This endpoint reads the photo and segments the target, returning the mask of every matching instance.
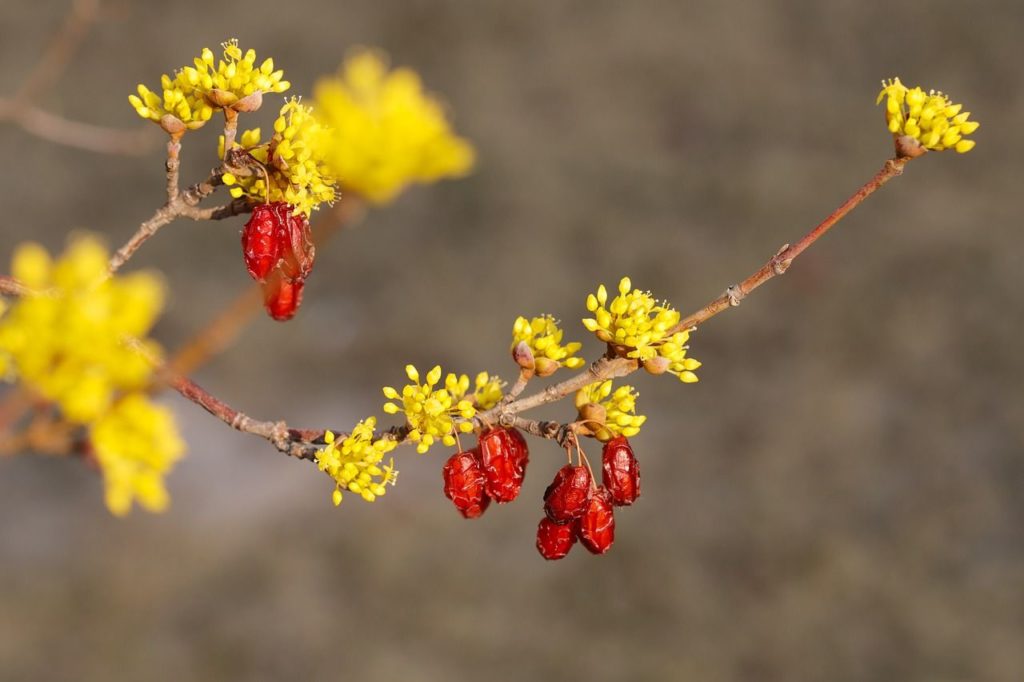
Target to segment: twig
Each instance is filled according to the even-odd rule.
[[[560,400],[594,382],[626,376],[636,371],[640,365],[636,360],[612,355],[600,358],[578,374],[527,397],[500,403],[492,409],[478,413],[474,419],[476,430],[495,424],[518,427],[536,436],[563,441],[568,435],[566,427],[557,423],[531,420],[520,417],[520,413]],[[902,173],[907,159],[898,158],[888,161],[874,177],[824,220],[793,245],[784,247],[758,271],[681,322],[677,329],[691,328],[728,307],[772,277],[785,271],[794,259],[807,249],[844,216],[888,180]],[[282,422],[257,421],[217,399],[184,377],[171,377],[169,384],[183,395],[234,428],[263,437],[271,442],[279,451],[301,459],[311,459],[320,446],[311,442],[323,436],[323,431],[301,431],[290,429]],[[526,385],[521,375],[512,390],[521,390]],[[402,429],[392,429],[391,433],[402,433]],[[405,442],[404,434],[399,442]]]
[[[901,175],[909,157],[889,159],[880,170],[848,199],[820,223],[794,244],[784,246],[758,270],[740,283],[727,288],[726,292],[703,307],[680,321],[672,330],[674,332],[692,328],[701,324],[711,317],[729,308],[738,306],[743,299],[755,289],[774,277],[785,273],[794,260],[821,237],[845,215],[892,178]]]
[[[32,293],[31,289],[13,277],[8,275],[0,275],[0,294],[19,297]]]
[[[129,240],[112,255],[108,268],[110,274],[117,272],[149,238],[156,234],[158,230],[178,217],[186,217],[196,220],[213,220],[226,218],[247,211],[247,203],[244,199],[236,200],[225,206],[206,209],[197,209],[197,204],[222,184],[222,176],[219,170],[212,171],[209,178],[192,186],[183,192],[178,190],[178,176],[180,143],[172,137],[167,143],[166,182],[167,201],[149,219],[142,223]]]
[[[30,104],[16,104],[10,100],[0,98],[0,121],[7,120],[17,125],[26,131],[42,139],[59,144],[92,152],[128,156],[137,156],[149,153],[158,138],[153,135],[149,127],[127,130],[109,128],[71,120],[43,110]]]

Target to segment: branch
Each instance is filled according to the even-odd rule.
[[[909,157],[899,157],[885,161],[885,165],[874,176],[820,223],[793,245],[785,245],[760,268],[740,283],[729,286],[723,294],[680,321],[671,331],[676,332],[696,327],[715,315],[729,308],[738,306],[742,300],[754,290],[775,276],[784,274],[794,260],[820,238],[842,218],[880,187],[894,177],[901,175]]]
[[[514,426],[539,437],[565,442],[570,435],[572,424],[563,425],[557,422],[529,420],[519,416],[523,412],[558,401],[595,382],[627,376],[640,368],[635,359],[615,356],[616,350],[609,345],[608,354],[592,363],[587,369],[563,381],[524,398],[502,401],[492,409],[478,413],[473,420],[477,432],[494,424],[510,427]],[[784,272],[794,260],[850,211],[890,179],[901,174],[908,158],[896,158],[887,161],[879,172],[826,218],[794,244],[783,247],[759,270],[679,323],[673,330],[677,331],[693,327],[731,306],[737,305],[741,299],[769,279]],[[324,431],[305,431],[289,429],[285,423],[255,420],[217,399],[186,378],[178,376],[170,379],[169,384],[185,397],[193,401],[235,429],[263,437],[283,453],[302,459],[313,459],[319,446],[314,442],[322,439]],[[395,427],[389,431],[402,443],[406,441],[407,427]],[[521,374],[512,388],[514,397],[525,388],[527,379]]]
[[[166,202],[149,219],[142,223],[129,240],[112,255],[108,267],[109,273],[114,274],[130,259],[139,248],[161,228],[179,217],[187,217],[196,220],[218,220],[249,211],[246,199],[237,199],[225,206],[203,209],[197,207],[198,203],[222,184],[222,172],[215,168],[207,179],[190,187],[182,193],[179,189],[179,165],[180,140],[172,135],[167,144],[166,179]]]
[[[71,120],[43,110],[30,104],[20,104],[11,100],[0,98],[0,121],[10,121],[30,133],[42,139],[66,146],[92,152],[128,156],[138,156],[146,154],[153,148],[156,139],[152,135],[148,127],[128,130],[109,128]]]

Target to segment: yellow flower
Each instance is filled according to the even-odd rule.
[[[159,347],[145,338],[163,306],[163,287],[157,277],[143,272],[107,278],[108,251],[94,238],[82,237],[72,240],[62,258],[55,263],[39,244],[23,244],[16,250],[12,265],[13,275],[37,292],[18,298],[0,320],[0,354],[19,380],[45,398],[58,404],[67,420],[84,425],[106,413],[118,393],[145,388],[153,371],[147,356],[159,355]],[[144,352],[125,344],[139,340]]]
[[[225,184],[231,186],[231,195],[236,198],[245,195],[257,201],[283,201],[293,205],[296,211],[308,215],[322,203],[333,201],[335,197],[334,178],[324,160],[327,132],[312,112],[312,108],[302,106],[296,98],[284,104],[274,124],[274,133],[268,143],[260,145],[260,129],[247,130],[242,133],[241,144],[266,169],[266,176],[259,172],[245,177],[225,174],[223,178]],[[224,141],[221,136],[219,152],[222,158]],[[269,197],[266,191],[269,179]]]
[[[315,88],[316,108],[325,124],[333,130],[327,159],[342,187],[353,191],[375,203],[388,203],[410,183],[429,183],[447,177],[461,177],[469,172],[474,162],[474,147],[451,131],[442,106],[434,97],[424,91],[418,75],[409,69],[400,68],[389,72],[386,59],[377,52],[365,50],[354,53],[345,63],[337,76],[322,79]]]
[[[953,103],[944,93],[931,90],[927,93],[920,87],[908,88],[897,78],[882,82],[883,87],[876,101],[876,105],[886,99],[886,118],[889,130],[897,138],[905,136],[910,137],[926,150],[940,151],[951,148],[962,154],[975,147],[975,141],[964,138],[977,130],[980,124],[969,120],[969,112],[961,112],[962,105]]]
[[[618,286],[619,295],[609,302],[606,287],[600,284],[597,293],[588,295],[586,305],[595,317],[583,319],[582,324],[602,341],[626,349],[626,356],[640,360],[651,374],[672,373],[685,383],[692,383],[698,380],[694,372],[702,363],[686,356],[689,331],[669,332],[681,319],[679,312],[671,308],[667,302],[657,303],[650,293],[633,288],[629,277],[623,277]]]
[[[646,416],[636,414],[636,399],[639,395],[632,386],[624,385],[612,391],[612,380],[606,380],[587,385],[578,391],[575,398],[575,403],[585,426],[602,442],[619,435],[630,437],[637,435],[646,420]]]
[[[474,404],[478,410],[487,410],[497,405],[503,396],[502,388],[504,384],[497,376],[490,375],[486,372],[481,372],[476,375],[474,386],[474,390],[472,397]]]
[[[274,69],[273,60],[268,58],[256,67],[256,52],[251,49],[243,54],[236,39],[222,44],[223,58],[217,62],[211,49],[205,47],[200,56],[194,59],[194,66],[187,66],[177,71],[173,79],[165,74],[161,79],[162,96],[151,91],[144,85],[138,85],[138,95],[130,95],[129,101],[140,117],[159,123],[169,132],[174,132],[174,120],[169,121],[164,117],[171,116],[190,130],[200,127],[211,118],[214,109],[233,108],[241,110],[256,110],[263,92],[282,93],[290,87],[290,82],[283,80],[283,71]],[[250,96],[243,104],[239,101]]]
[[[328,430],[325,435],[326,446],[315,454],[319,469],[327,473],[337,482],[332,497],[335,506],[342,502],[342,489],[358,494],[365,500],[370,502],[385,494],[387,484],[395,485],[398,473],[394,468],[393,457],[386,466],[381,464],[385,454],[397,447],[396,441],[391,437],[374,438],[376,418],[372,416],[358,423],[351,434],[338,443],[334,434]]]
[[[551,314],[529,319],[520,316],[514,321],[512,346],[513,350],[520,342],[526,343],[530,348],[534,360],[536,373],[540,376],[548,376],[561,367],[575,369],[583,366],[586,362],[581,358],[573,355],[581,349],[581,342],[572,342],[562,345],[563,331]]]
[[[476,410],[471,401],[454,396],[448,388],[433,388],[440,382],[442,370],[438,365],[426,374],[425,383],[420,384],[420,376],[414,365],[406,365],[406,374],[412,383],[403,387],[401,393],[391,387],[384,387],[383,394],[390,400],[401,400],[401,405],[391,402],[384,403],[384,411],[389,414],[404,412],[410,430],[408,436],[410,441],[417,443],[417,452],[424,454],[438,438],[447,446],[455,445],[455,429],[465,433],[472,431],[473,425],[470,420],[475,416]],[[457,376],[453,382],[459,383]],[[446,380],[446,385],[450,385],[450,381]]]
[[[457,375],[450,373],[445,377],[445,388],[454,401],[459,401],[469,395],[468,401],[478,410],[486,410],[497,405],[503,396],[502,388],[504,384],[499,377],[490,375],[486,372],[481,372],[476,375],[473,384],[473,391],[470,395],[470,381],[468,375]]]
[[[132,393],[118,401],[90,427],[89,436],[104,478],[106,504],[111,513],[120,516],[127,514],[134,499],[150,512],[162,512],[168,507],[169,499],[163,479],[173,465],[184,454],[184,444],[178,434],[174,419],[169,410],[151,403],[142,393]]]

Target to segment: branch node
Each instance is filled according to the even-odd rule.
[[[739,306],[746,294],[743,291],[741,286],[737,284],[728,286],[725,291],[724,295],[728,300],[730,306],[735,307]]]

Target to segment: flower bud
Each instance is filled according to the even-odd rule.
[[[657,356],[643,362],[643,367],[649,374],[657,376],[665,373],[669,366],[670,362],[668,358],[661,356]]]
[[[552,374],[558,369],[560,365],[558,362],[545,357],[540,357],[535,360],[535,371],[537,376],[542,377],[550,376]]]
[[[160,127],[171,136],[180,137],[186,130],[185,124],[175,116],[171,114],[166,114],[161,117],[159,123]]]
[[[251,94],[240,99],[231,106],[231,108],[239,112],[254,112],[260,109],[263,100],[262,91],[257,90]]]
[[[524,341],[521,341],[512,348],[512,357],[519,367],[525,370],[533,370],[535,366],[535,360],[530,346]]]
[[[205,95],[206,100],[213,106],[217,108],[223,108],[231,106],[238,101],[238,97],[234,93],[224,90],[216,88],[211,88]]]

